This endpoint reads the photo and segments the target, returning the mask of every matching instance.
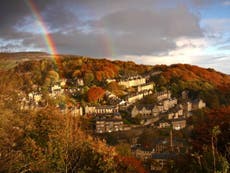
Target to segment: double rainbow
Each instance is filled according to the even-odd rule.
[[[26,3],[30,9],[37,21],[42,31],[43,35],[44,38],[47,46],[54,62],[58,69],[59,75],[61,76],[62,69],[62,65],[59,55],[58,57],[58,52],[54,41],[51,35],[48,30],[48,28],[36,5],[34,1],[32,0],[25,0]]]

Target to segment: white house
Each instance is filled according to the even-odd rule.
[[[146,83],[146,78],[138,76],[134,77],[132,77],[124,80],[120,80],[118,83],[118,84],[126,87],[127,88],[137,86],[142,85]]]

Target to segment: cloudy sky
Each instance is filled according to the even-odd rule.
[[[143,64],[162,64],[185,63],[214,68],[219,71],[230,74],[230,0],[1,0],[0,9],[0,51],[50,51],[45,38],[45,29],[52,37],[59,53],[66,54],[74,54],[94,57],[127,60],[131,60]],[[36,7],[38,13],[35,12],[32,6]],[[42,24],[38,19],[44,20]]]

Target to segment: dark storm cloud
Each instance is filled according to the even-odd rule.
[[[29,9],[27,4],[25,2],[27,1],[19,0],[1,0],[0,10],[0,14],[1,28],[10,28],[13,26],[25,16],[30,15],[31,15],[30,9]],[[47,5],[47,1],[45,0],[35,0],[36,5],[42,12]],[[50,0],[49,3],[51,3],[55,1],[56,0]]]
[[[23,27],[30,25],[30,30],[36,29],[36,27],[30,24],[33,23],[36,24],[36,20],[35,16],[32,12],[28,4],[28,1],[10,0],[1,0],[0,13],[1,24],[0,27],[0,37],[3,41],[7,41],[12,40],[12,42],[21,40],[21,48],[26,48],[30,47],[39,48],[46,48],[47,46],[45,42],[43,33],[39,33],[35,34],[34,32],[23,31]],[[40,13],[40,14],[48,27],[50,31],[64,31],[69,30],[77,25],[79,21],[77,17],[73,13],[69,12],[61,0],[48,0],[50,1],[42,0],[33,0],[33,2],[36,6]],[[15,50],[15,46],[11,46],[14,44],[8,44],[6,45],[0,45],[1,49],[11,49]]]
[[[24,47],[30,47],[30,46],[39,48],[40,49],[44,48],[45,39],[42,35],[38,34],[33,34],[29,33],[28,32],[27,37],[24,38],[26,39],[23,39],[22,43]]]
[[[79,20],[78,16],[75,15],[71,9],[70,11],[69,7],[72,5],[70,4],[63,4],[63,1],[57,1],[56,3],[52,3],[48,4],[45,10],[42,14],[43,14],[42,16],[47,25],[52,29],[59,29],[62,31],[68,30],[69,29],[73,29],[78,26],[82,25],[81,21]]]
[[[0,10],[0,19],[1,23],[0,28],[0,38],[9,40],[10,39],[15,39],[22,38],[24,37],[24,33],[18,33],[15,29],[15,27],[18,22],[22,22],[23,18],[28,15],[32,15],[30,14],[30,10],[26,4],[25,1],[11,0],[3,0],[1,1]]]
[[[175,48],[175,39],[182,37],[202,37],[202,31],[199,25],[199,18],[186,7],[185,3],[183,7],[179,0],[174,2],[167,0],[103,0],[68,0],[64,1],[58,0],[34,0],[35,3],[47,25],[53,33],[52,34],[58,49],[59,53],[74,53],[92,56],[109,56],[107,48],[115,50],[118,55],[135,54],[133,55],[152,54],[168,51]],[[15,0],[4,0],[0,7],[1,25],[0,38],[5,39],[22,39],[22,46],[28,47],[29,46],[41,48],[47,48],[42,34],[16,30],[16,27],[20,28],[30,24],[34,17],[27,5],[23,1]],[[167,3],[169,4],[169,7],[162,7],[159,5]],[[25,20],[30,18],[29,22]]]
[[[19,26],[24,24],[25,26],[25,17],[31,17],[34,21],[35,19],[34,14],[32,14],[32,12],[28,4],[28,1],[18,0],[3,0],[2,2],[1,0],[0,13],[0,17],[1,25],[0,36],[13,32],[17,32],[15,30],[15,25]],[[39,11],[46,24],[53,29],[58,27],[62,27],[68,25],[74,25],[78,21],[76,16],[74,15],[70,12],[68,10],[63,3],[65,1],[57,0],[34,0],[30,2],[34,3],[36,7]]]
[[[199,18],[190,12],[188,8],[182,7],[177,7],[171,9],[154,11],[144,10],[135,10],[137,9],[130,10],[126,10],[115,12],[117,13],[110,14],[101,19],[104,26],[110,30],[118,31],[127,33],[131,32],[137,34],[149,34],[154,36],[158,36],[174,38],[180,36],[192,36],[194,37],[203,35],[199,25]]]
[[[91,26],[91,32],[87,34],[82,34],[78,31],[74,34],[69,35],[70,39],[65,35],[66,39],[58,39],[61,40],[68,40],[65,45],[75,45],[79,52],[83,52],[92,56],[105,56],[102,47],[104,46],[110,47],[115,50],[117,55],[127,55],[125,54],[133,55],[152,54],[167,51],[176,47],[174,40],[180,37],[202,37],[202,31],[199,26],[199,21],[198,17],[191,13],[187,8],[179,6],[175,8],[169,9],[162,11],[156,11],[133,9],[123,10],[108,14],[104,16],[97,21],[91,21],[90,28]],[[104,42],[110,45],[103,45]]]
[[[99,34],[91,33],[84,34],[81,32],[76,30],[67,34],[62,34],[56,33],[52,35],[56,43],[57,49],[61,52],[73,54],[83,55],[95,57],[104,57],[109,55],[105,53],[108,51],[106,50],[106,46],[103,41],[103,39],[104,35],[97,33]]]
[[[178,7],[162,10],[156,10],[154,11],[138,9],[135,8],[119,10],[112,13],[105,14],[100,19],[89,21],[88,25],[90,29],[90,32],[86,34],[78,30],[64,35],[62,34],[56,34],[54,37],[60,52],[66,52],[82,54],[92,56],[112,56],[107,54],[106,54],[108,46],[118,55],[125,55],[127,54],[132,55],[152,54],[161,53],[176,48],[174,40],[180,37],[202,37],[202,31],[199,25],[199,19],[197,16],[190,12],[188,8],[181,6],[176,6]]]

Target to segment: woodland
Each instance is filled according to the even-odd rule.
[[[105,102],[104,98],[106,89],[111,92],[122,98],[128,90],[118,85],[117,82],[106,83],[106,79],[119,79],[125,77],[137,75],[148,75],[150,80],[155,83],[156,91],[170,90],[175,97],[178,97],[183,90],[189,91],[190,98],[202,98],[206,103],[208,107],[204,110],[195,112],[193,116],[188,121],[193,127],[189,134],[182,132],[177,135],[182,135],[188,142],[191,149],[184,154],[177,157],[163,172],[216,172],[228,173],[230,164],[230,76],[214,70],[210,68],[207,69],[192,65],[184,64],[177,64],[169,66],[163,65],[150,66],[134,64],[134,62],[112,61],[105,59],[96,59],[88,57],[68,55],[59,55],[59,63],[55,62],[49,55],[43,54],[13,54],[0,54],[0,160],[0,172],[79,172],[109,172],[131,172],[143,173],[150,171],[146,165],[149,161],[143,162],[134,157],[131,153],[130,146],[125,144],[109,145],[109,141],[95,136],[88,132],[88,125],[89,121],[87,117],[73,117],[67,113],[64,116],[57,107],[57,104],[65,106],[90,104],[99,105]],[[66,95],[65,97],[53,98],[48,96],[49,86],[63,78],[68,79],[67,84],[68,88],[76,88],[76,79],[83,79],[84,83],[80,92],[73,95]],[[27,94],[37,88],[39,87],[47,103],[46,107],[36,110],[20,110],[20,95]],[[161,75],[151,75],[159,71]],[[2,63],[7,59],[7,65]],[[143,138],[147,139],[148,133]]]

